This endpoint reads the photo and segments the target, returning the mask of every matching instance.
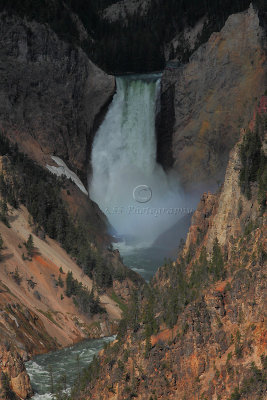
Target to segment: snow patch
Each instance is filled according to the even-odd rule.
[[[56,156],[51,156],[52,160],[55,161],[58,166],[59,167],[53,166],[51,166],[47,164],[46,167],[49,171],[58,176],[62,176],[63,175],[72,180],[81,191],[87,195],[88,195],[88,193],[83,184],[76,174],[67,167],[63,160]]]

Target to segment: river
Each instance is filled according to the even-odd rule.
[[[92,175],[90,179],[89,190],[90,197],[95,201],[106,215],[112,228],[110,233],[115,236],[114,247],[119,249],[126,265],[140,273],[146,280],[150,280],[159,266],[163,263],[164,257],[168,258],[177,254],[179,243],[179,220],[184,217],[188,210],[195,206],[195,199],[191,198],[185,194],[180,186],[177,174],[174,170],[166,171],[157,162],[156,116],[160,109],[159,97],[160,93],[161,74],[148,74],[146,75],[132,75],[117,77],[116,82],[117,90],[104,120],[97,132],[93,142],[91,159],[92,167]],[[173,237],[178,238],[173,247],[168,249],[159,243],[155,245],[164,232],[169,232],[170,242]],[[177,227],[175,233],[171,227]]]
[[[88,365],[104,346],[108,342],[113,341],[116,337],[110,337],[92,340],[86,340],[72,346],[53,352],[36,356],[26,363],[26,368],[30,378],[35,395],[31,399],[38,400],[47,400],[52,399],[52,386],[56,392],[56,389],[61,381],[68,391],[74,383],[82,369],[88,366]]]
[[[99,206],[109,219],[114,240],[114,247],[120,250],[125,264],[140,274],[149,281],[163,261],[164,257],[174,256],[179,245],[177,229],[181,231],[183,225],[178,221],[184,216],[180,212],[181,207],[192,207],[191,203],[185,197],[179,185],[178,179],[173,171],[165,172],[157,162],[157,149],[155,125],[156,114],[159,110],[160,74],[136,75],[116,78],[117,91],[104,120],[95,137],[92,150],[92,167],[93,173],[90,181],[89,190],[90,196]],[[55,388],[60,378],[66,374],[65,379],[68,390],[76,379],[80,369],[87,366],[110,338],[96,340],[85,341],[74,346],[55,352],[35,357],[26,365],[35,394],[34,399],[42,400],[51,399],[52,380]],[[171,242],[170,238],[175,238],[174,244],[166,248]],[[164,232],[169,232],[168,238],[164,237]],[[172,226],[179,227],[173,231]]]

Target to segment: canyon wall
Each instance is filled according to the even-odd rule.
[[[138,14],[138,16],[144,17],[148,14],[152,6],[151,0],[123,0],[125,1],[120,1],[110,5],[103,11],[103,18],[111,22],[123,21],[127,25],[128,18]]]
[[[254,129],[253,134],[248,127],[240,130],[240,140],[231,151],[224,183],[216,194],[204,193],[192,220],[185,247],[179,254],[176,261],[167,263],[159,269],[152,281],[150,293],[134,300],[132,311],[133,317],[126,316],[124,334],[101,354],[99,361],[95,363],[96,373],[88,383],[85,377],[86,389],[75,393],[75,399],[118,400],[136,398],[141,400],[174,399],[179,400],[216,399],[227,400],[231,399],[250,400],[266,398],[266,344],[267,336],[265,307],[266,301],[266,212],[266,181],[263,194],[265,201],[260,205],[260,178],[250,181],[251,194],[247,197],[241,189],[240,173],[248,164],[257,147],[255,143],[262,143],[260,152],[264,165],[258,169],[258,177],[266,168],[266,96],[260,99],[261,107],[256,107],[256,115],[249,127]],[[253,144],[252,153],[245,152],[246,162],[241,149],[250,139]]]
[[[246,124],[250,119],[255,99],[259,99],[266,80],[265,68],[266,64],[266,42],[264,32],[260,25],[257,13],[251,5],[247,11],[232,15],[227,20],[222,30],[217,33],[213,33],[207,43],[200,46],[190,58],[188,64],[182,65],[177,61],[165,69],[162,77],[161,100],[161,110],[157,123],[158,151],[158,161],[168,168],[173,167],[178,171],[182,184],[189,188],[202,182],[214,186],[218,180],[222,182],[228,159],[229,152],[238,139],[240,127]]]
[[[6,399],[10,398],[17,399],[25,399],[30,397],[33,393],[31,387],[30,380],[25,368],[22,357],[18,354],[16,350],[10,348],[8,344],[4,345],[0,342],[0,399]]]
[[[20,148],[32,158],[42,164],[51,163],[50,155],[59,155],[82,179],[87,186],[87,171],[90,152],[94,134],[114,93],[115,81],[113,77],[106,74],[90,61],[84,52],[80,48],[62,41],[46,24],[40,24],[34,21],[30,22],[17,16],[9,16],[3,12],[0,16],[0,112],[0,129],[13,141],[19,144]]]

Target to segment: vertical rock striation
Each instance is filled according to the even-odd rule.
[[[10,17],[2,12],[0,19],[0,128],[27,153],[39,162],[44,163],[46,155],[54,154],[64,159],[74,171],[78,173],[86,183],[87,163],[94,134],[106,107],[112,97],[115,87],[115,81],[113,77],[106,74],[90,61],[84,52],[79,48],[61,41],[57,36],[48,26],[16,17]]]
[[[229,151],[238,140],[240,127],[248,122],[251,117],[252,105],[261,94],[265,79],[264,67],[266,63],[266,44],[263,30],[260,26],[257,13],[251,5],[247,11],[231,15],[220,32],[212,34],[208,42],[200,47],[190,58],[189,63],[184,65],[172,65],[165,69],[162,80],[161,97],[162,108],[157,124],[158,132],[158,160],[167,168],[173,166],[178,172],[184,185],[190,187],[200,182],[214,184],[217,180],[222,180],[228,158]]]
[[[255,181],[251,182],[251,198],[247,198],[240,190],[239,174],[243,167],[239,141],[230,153],[224,184],[217,194],[205,193],[194,215],[184,251],[178,255],[177,262],[166,264],[160,268],[151,282],[151,292],[155,295],[154,307],[152,299],[145,299],[141,307],[141,316],[135,326],[128,325],[123,339],[114,342],[100,357],[97,372],[87,384],[85,391],[74,393],[74,399],[121,400],[132,398],[143,400],[153,399],[194,400],[201,399],[218,400],[238,399],[243,400],[266,399],[266,371],[267,365],[266,344],[267,336],[265,307],[266,301],[266,210],[261,209],[258,200],[258,192],[259,186]],[[158,331],[150,335],[151,327],[155,320],[159,321]],[[264,126],[265,98],[260,101],[262,112],[262,127]],[[170,325],[166,322],[171,312],[177,317]],[[264,150],[266,143],[266,129],[263,128],[262,145]],[[216,278],[212,271],[213,266],[220,270],[220,277]],[[216,251],[214,242],[220,244]],[[245,131],[241,130],[241,142]],[[151,309],[154,309],[154,315],[151,319]],[[183,298],[188,290],[190,295]],[[207,279],[207,269],[211,274]],[[221,253],[221,261],[217,257]]]
[[[28,375],[22,358],[16,350],[12,349],[12,351],[8,345],[2,344],[4,345],[0,345],[0,399],[4,400],[8,398],[17,399],[25,399],[31,397],[33,393],[31,388],[30,379]]]

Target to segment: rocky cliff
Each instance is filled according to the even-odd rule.
[[[29,398],[33,393],[31,388],[29,376],[28,376],[22,359],[15,349],[11,349],[9,345],[1,344],[0,349],[0,398],[3,399],[13,398],[14,399],[22,399]]]
[[[74,391],[74,399],[112,399],[120,400],[135,398],[147,400],[166,399],[188,400],[205,399],[213,400],[244,399],[266,399],[266,346],[267,334],[265,314],[266,292],[266,190],[266,176],[264,193],[265,199],[262,207],[259,201],[261,181],[260,176],[266,168],[266,109],[262,108],[261,115],[256,118],[258,122],[252,136],[249,129],[241,130],[241,138],[231,152],[224,183],[216,194],[209,193],[204,195],[193,217],[185,247],[175,262],[164,265],[157,273],[147,294],[135,298],[129,315],[125,317],[124,324],[119,332],[118,340],[103,352],[99,360],[84,378],[83,384],[87,389]],[[258,178],[253,177],[249,184],[252,193],[246,196],[241,181],[243,168],[252,165],[249,161],[257,148],[257,139],[261,142],[260,152],[263,162],[257,172]],[[250,154],[247,146],[249,139],[253,145]],[[85,379],[91,377],[90,383]]]
[[[152,4],[151,0],[140,1],[140,0],[126,0],[120,1],[110,5],[103,11],[103,18],[110,22],[114,22],[123,21],[127,26],[127,21],[129,17],[134,17],[132,16],[137,15],[143,17],[147,15],[151,8]]]
[[[0,399],[25,398],[31,393],[30,383],[23,364],[31,356],[67,346],[87,338],[97,338],[116,334],[122,310],[128,302],[131,289],[142,283],[142,279],[124,266],[118,252],[107,247],[108,240],[104,237],[99,243],[101,224],[98,220],[101,216],[93,206],[90,215],[83,204],[90,200],[71,182],[64,183],[21,153],[7,142],[5,137],[0,136],[0,153],[5,155],[0,157],[0,341]],[[70,231],[65,229],[69,220]],[[44,218],[41,224],[39,218],[42,214]],[[61,235],[53,235],[54,229]],[[23,179],[29,179],[27,184]]]
[[[17,16],[9,16],[3,12],[0,16],[0,95],[1,99],[0,110],[0,128],[13,141],[19,144],[21,149],[42,164],[51,164],[50,155],[59,155],[81,178],[87,186],[87,171],[89,162],[91,147],[95,131],[114,92],[115,84],[114,78],[106,74],[91,62],[86,55],[80,48],[62,41],[46,24],[40,24],[34,21],[30,22]]]
[[[173,166],[178,172],[183,184],[188,188],[201,182],[215,185],[217,181],[222,181],[227,163],[229,152],[238,139],[240,127],[244,125],[250,120],[254,102],[262,93],[262,88],[266,82],[266,45],[265,34],[260,25],[257,13],[252,5],[247,11],[237,14],[231,15],[220,32],[213,33],[207,43],[200,46],[189,59],[189,63],[182,65],[177,62],[167,67],[163,74],[161,92],[161,111],[157,122],[158,140],[158,160],[167,168]]]

